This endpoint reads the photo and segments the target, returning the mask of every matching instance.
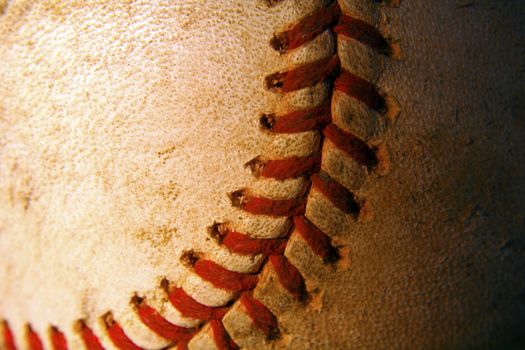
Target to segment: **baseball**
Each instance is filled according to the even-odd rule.
[[[276,0],[164,1],[156,0],[2,0],[0,12],[0,349],[56,350],[267,349],[517,349],[524,345],[525,299],[525,140],[523,70],[525,8],[521,1],[474,0],[470,1]]]

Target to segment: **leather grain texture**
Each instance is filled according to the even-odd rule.
[[[301,193],[301,181],[276,182],[254,179],[243,165],[261,153],[270,157],[308,156],[321,139],[315,131],[273,138],[261,132],[258,119],[262,112],[283,112],[317,105],[328,93],[325,84],[283,96],[270,93],[262,86],[265,77],[287,67],[328,57],[336,45],[328,32],[284,58],[268,46],[270,36],[323,5],[323,1],[284,0],[268,10],[263,1],[226,1],[120,1],[116,2],[0,1],[0,130],[0,318],[7,317],[20,345],[26,321],[43,336],[51,323],[65,331],[72,349],[84,348],[70,324],[81,317],[99,334],[105,334],[97,320],[107,310],[113,311],[135,342],[161,348],[164,342],[141,328],[128,302],[137,290],[164,307],[167,301],[154,289],[165,276],[188,288],[200,302],[219,305],[232,298],[231,294],[211,288],[187,273],[177,259],[187,247],[205,251],[234,270],[256,269],[260,261],[236,257],[217,249],[207,238],[205,229],[216,221],[231,221],[236,228],[267,239],[283,234],[284,219],[258,219],[232,208],[226,193],[248,186],[256,193],[283,200]],[[378,17],[364,0],[340,1],[343,11],[356,11],[401,44],[401,60],[358,52],[367,62],[354,66],[376,81],[381,91],[396,98],[402,110],[398,119],[359,121],[358,136],[374,144],[383,143],[388,151],[390,168],[387,175],[369,174],[357,167],[349,174],[341,173],[341,182],[367,200],[371,218],[357,221],[338,212],[315,190],[306,212],[324,219],[316,224],[330,235],[343,257],[335,267],[326,266],[293,235],[285,254],[304,276],[311,299],[307,305],[288,298],[268,268],[253,294],[277,315],[282,338],[272,342],[255,337],[248,320],[236,305],[227,328],[239,321],[238,336],[246,348],[305,349],[518,349],[524,344],[525,302],[525,155],[524,28],[525,6],[521,0],[424,1],[406,0],[397,8],[382,6]],[[324,152],[328,169],[350,168],[336,148],[326,142]],[[194,340],[194,348],[213,348],[209,323]],[[163,310],[163,316],[191,325],[193,320]],[[107,349],[115,348],[107,338],[101,339]],[[343,41],[338,47],[354,50]],[[354,63],[342,56],[349,67]]]
[[[525,203],[525,142],[523,70],[525,5],[522,1],[402,1],[400,8],[383,8],[387,20],[384,29],[400,41],[403,56],[400,61],[384,60],[380,87],[398,99],[402,109],[400,116],[384,138],[391,157],[390,174],[368,184],[362,191],[373,209],[374,217],[371,221],[326,232],[340,236],[340,244],[348,246],[350,265],[349,271],[323,274],[321,279],[310,279],[310,290],[319,289],[315,310],[296,308],[279,316],[284,328],[294,336],[289,341],[289,348],[350,349],[521,349],[524,343],[525,317],[525,257],[524,253]]]

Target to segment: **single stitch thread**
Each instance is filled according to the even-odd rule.
[[[50,333],[51,343],[54,350],[68,350],[67,341],[64,334],[58,330],[58,328],[54,327],[54,326],[50,328]]]

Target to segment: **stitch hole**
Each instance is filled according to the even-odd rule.
[[[281,89],[284,85],[284,78],[285,74],[281,73],[275,73],[266,77],[265,80],[266,88],[270,90],[276,90]]]
[[[207,231],[209,236],[218,244],[221,244],[224,237],[227,233],[228,229],[224,223],[214,223],[213,225],[209,226]]]
[[[258,177],[260,176],[264,168],[265,164],[265,162],[260,158],[262,157],[258,156],[257,157],[247,162],[244,166],[251,172],[253,176]]]
[[[195,251],[191,250],[186,250],[181,254],[180,261],[182,265],[192,268],[199,259],[198,255]]]
[[[105,326],[108,328],[115,324],[115,321],[111,312],[109,311],[107,312],[101,316],[101,318]]]
[[[287,37],[285,34],[275,34],[270,41],[270,46],[276,51],[280,54],[284,54],[288,49],[289,45]]]
[[[132,306],[137,307],[141,306],[144,302],[145,299],[144,298],[139,296],[136,294],[131,298],[130,304],[131,303]]]
[[[327,264],[332,265],[338,262],[341,258],[339,251],[337,248],[333,246],[328,248],[328,251],[326,255],[322,260],[324,264]]]
[[[276,117],[275,114],[263,114],[259,119],[261,127],[266,130],[272,130],[273,126],[274,126]]]
[[[235,191],[228,194],[229,197],[233,206],[236,207],[240,208],[244,207],[244,206],[248,200],[247,194],[247,190],[243,189],[242,189]]]
[[[160,288],[167,293],[168,293],[170,288],[170,284],[169,280],[165,277],[160,281]]]

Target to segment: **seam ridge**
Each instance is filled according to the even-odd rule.
[[[186,317],[199,320],[198,327],[182,327],[170,322],[149,304],[146,297],[132,296],[130,303],[139,320],[154,333],[182,349],[186,349],[193,338],[204,331],[210,332],[217,349],[239,349],[221,321],[231,311],[234,304],[240,304],[256,328],[269,340],[277,339],[280,333],[277,316],[263,301],[257,299],[253,292],[260,280],[263,271],[272,266],[282,287],[298,302],[306,303],[309,299],[305,278],[286,254],[286,245],[292,232],[297,233],[324,264],[332,264],[338,261],[340,254],[329,235],[313,223],[306,213],[312,190],[321,193],[334,207],[358,219],[364,204],[355,194],[322,169],[324,141],[329,140],[349,158],[373,172],[378,165],[377,150],[359,137],[337,125],[332,118],[332,95],[335,90],[341,92],[379,115],[387,116],[390,107],[388,99],[380,92],[374,83],[342,67],[337,51],[333,56],[268,75],[264,81],[266,88],[275,94],[285,94],[328,82],[332,82],[332,91],[324,103],[313,107],[281,114],[263,113],[259,120],[263,133],[291,135],[316,131],[321,139],[319,149],[310,155],[275,158],[261,155],[244,164],[256,178],[266,178],[278,181],[303,177],[309,184],[305,193],[290,199],[273,199],[251,194],[249,189],[240,189],[229,194],[232,206],[244,212],[262,217],[285,218],[290,223],[280,237],[256,237],[246,232],[237,232],[230,223],[212,223],[208,232],[217,245],[227,248],[231,253],[254,257],[261,254],[266,257],[256,273],[232,271],[209,258],[190,251],[180,259],[190,271],[219,289],[232,292],[228,302],[221,306],[211,307],[196,300],[181,286],[171,286],[169,281],[163,280],[160,287],[173,307]],[[306,16],[289,29],[274,35],[268,44],[282,56],[306,44],[328,30],[336,37],[350,38],[372,49],[379,55],[392,55],[392,46],[374,25],[342,12],[337,0]],[[142,350],[129,338],[124,329],[113,317],[110,311],[100,317],[110,339],[117,348],[125,350]],[[83,320],[78,320],[74,328],[88,350],[104,350],[99,339]],[[67,338],[57,327],[49,326],[49,336],[54,350],[67,350]],[[27,324],[25,333],[27,345],[31,350],[42,350],[43,346],[39,335]],[[3,346],[9,350],[16,350],[13,334],[6,319],[1,324]],[[278,6],[283,0],[266,0],[267,7]],[[379,6],[371,0],[369,6]]]

